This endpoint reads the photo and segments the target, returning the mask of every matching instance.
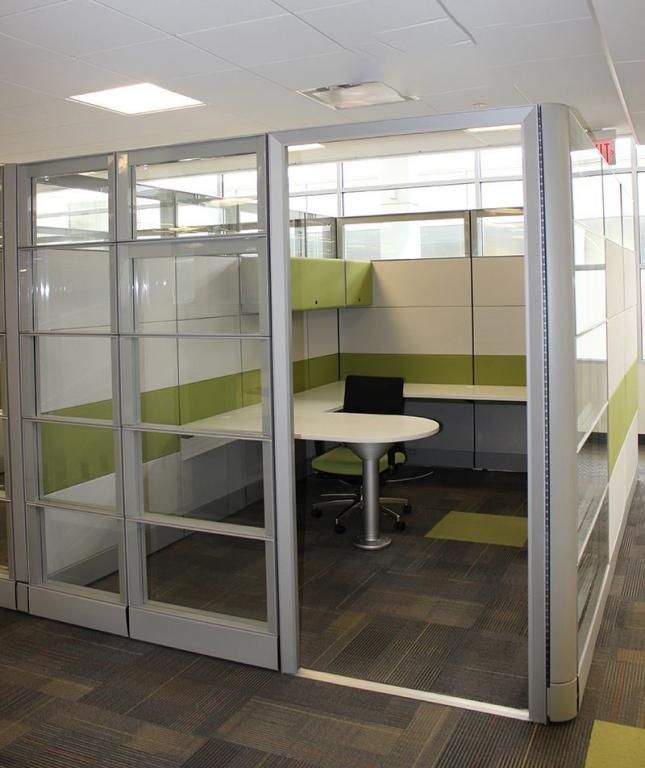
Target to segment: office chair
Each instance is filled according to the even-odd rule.
[[[312,468],[321,475],[340,478],[345,482],[353,482],[359,486],[356,492],[343,494],[339,493],[323,494],[334,498],[330,500],[317,502],[312,505],[312,516],[320,517],[324,509],[342,507],[336,517],[334,530],[338,533],[345,532],[345,526],[342,521],[346,515],[362,507],[363,499],[362,476],[362,461],[350,448],[341,445],[333,448],[315,457],[312,461]],[[345,381],[343,411],[353,413],[384,414],[400,415],[404,414],[403,378],[348,375]],[[401,505],[403,514],[411,513],[411,507],[408,499],[393,497],[379,497],[380,508],[394,520],[396,530],[405,530],[405,522],[400,513],[392,509],[392,505]],[[393,472],[398,465],[405,463],[407,456],[403,444],[397,443],[379,459],[379,473]]]

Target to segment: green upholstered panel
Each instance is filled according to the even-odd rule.
[[[449,384],[473,384],[472,356],[468,355],[436,355],[352,353],[341,353],[340,358],[341,379],[350,374],[373,375],[401,375],[407,382]]]
[[[73,417],[81,419],[98,419],[112,422],[113,418],[113,411],[112,400],[104,400],[91,403],[83,404],[55,410],[50,415]]]
[[[352,476],[362,476],[362,464],[361,460],[350,448],[343,446],[338,446],[313,459],[312,466],[316,471],[333,474]],[[388,457],[386,452],[379,460],[379,471],[384,473],[388,468]],[[395,454],[395,464],[401,464],[405,463],[405,455],[401,452],[396,451]]]
[[[114,472],[114,446],[113,431],[108,428],[56,423],[43,423],[40,428],[40,448],[42,460],[42,493],[47,494],[97,478]]]
[[[362,306],[371,304],[372,300],[372,263],[369,261],[355,261],[349,260],[344,262],[345,266],[346,300],[345,302],[347,306]]]
[[[635,362],[617,387],[609,400],[608,407],[608,458],[610,475],[613,470],[627,435],[630,426],[638,410],[638,363]]]
[[[293,391],[297,393],[339,380],[339,358],[338,354],[332,354],[293,362]]]
[[[342,307],[345,303],[344,260],[335,259],[326,259],[291,257],[291,280],[292,310],[305,310]]]
[[[504,386],[526,386],[526,358],[522,355],[475,355],[474,360],[474,384],[479,385]]]

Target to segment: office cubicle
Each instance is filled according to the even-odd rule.
[[[4,178],[7,384],[1,417],[11,439],[9,501],[0,501],[10,517],[9,571],[0,572],[1,600],[32,613],[294,673],[299,669],[297,545],[292,392],[337,379],[340,373],[339,334],[349,337],[349,319],[371,311],[380,291],[358,259],[334,259],[332,246],[343,237],[338,219],[361,226],[370,192],[357,174],[347,195],[353,207],[340,212],[334,191],[298,189],[288,201],[287,145],[429,134],[513,124],[521,127],[525,251],[523,304],[493,305],[494,291],[483,298],[440,307],[437,316],[471,319],[463,350],[454,335],[469,323],[445,322],[445,340],[432,353],[459,372],[465,355],[474,377],[473,317],[501,315],[514,343],[526,339],[526,347],[481,347],[480,373],[490,376],[485,357],[509,357],[506,373],[517,375],[516,357],[526,354],[528,549],[528,705],[491,709],[534,720],[565,719],[578,711],[577,683],[582,690],[634,472],[632,340],[621,347],[621,329],[631,328],[634,315],[628,243],[616,244],[616,197],[602,170],[606,193],[602,245],[607,254],[607,394],[586,414],[607,414],[607,476],[603,475],[604,421],[591,418],[587,440],[576,441],[573,265],[561,256],[573,252],[568,112],[563,108],[524,108],[319,129],[4,168]],[[516,258],[518,211],[485,211],[509,207],[503,196],[518,179],[496,179],[478,201],[469,190],[432,192],[443,204],[435,233],[449,246],[455,210],[479,209],[463,224],[485,244],[495,242],[496,255],[482,259],[476,246],[464,282],[486,263]],[[302,260],[344,262],[344,288],[326,309],[301,309],[308,321],[297,330],[292,324],[289,243],[299,238]],[[593,469],[595,493],[575,499],[576,466]],[[592,382],[604,362],[582,351],[577,381]],[[453,257],[416,260],[416,268],[446,269]],[[395,287],[396,260],[374,263]],[[449,694],[409,690],[406,694],[455,703]],[[594,246],[594,225],[582,223],[574,232]],[[348,347],[345,356],[379,354],[379,350]],[[466,705],[491,712],[484,694]],[[407,338],[427,342],[414,323]],[[602,501],[609,498],[607,537]],[[422,352],[410,345],[409,361]],[[516,318],[526,319],[525,336]]]

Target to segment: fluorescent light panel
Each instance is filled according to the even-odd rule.
[[[307,151],[312,150],[323,149],[325,145],[318,143],[310,143],[308,144],[295,145],[291,145],[287,148],[289,152],[296,151]]]
[[[341,84],[322,87],[308,90],[297,91],[302,95],[335,110],[358,108],[414,100],[414,97],[405,96],[385,83],[377,81],[370,81],[356,84]]]
[[[475,133],[502,131],[519,130],[520,125],[502,125],[500,126],[478,127],[465,129],[466,132]]]
[[[146,82],[132,85],[72,96],[68,99],[123,114],[133,115],[174,110],[204,105],[200,101]]]

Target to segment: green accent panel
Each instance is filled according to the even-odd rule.
[[[316,457],[312,461],[312,467],[317,471],[333,474],[352,476],[362,476],[362,461],[350,448],[343,446],[339,446],[328,451]],[[379,460],[379,472],[383,472],[388,469],[388,456],[386,452]],[[405,463],[406,458],[404,453],[396,451],[395,454],[395,464],[401,464]]]
[[[180,423],[184,424],[243,407],[243,384],[241,374],[232,374],[225,376],[183,384],[179,388],[179,405]]]
[[[180,446],[180,438],[175,435],[171,435],[153,432],[142,433],[142,459],[144,463],[175,453],[179,452]]]
[[[292,365],[293,391],[296,393],[301,392],[308,389],[307,383],[308,377],[308,359],[303,359],[305,360],[294,361]]]
[[[625,377],[626,383],[626,391],[627,409],[630,416],[630,424],[638,410],[638,380],[639,372],[638,363],[636,360],[630,368]]]
[[[522,548],[527,542],[527,518],[516,516],[450,511],[445,517],[426,534],[426,538],[443,539]]]
[[[474,384],[479,385],[504,386],[526,386],[526,358],[522,355],[474,355]]]
[[[111,422],[113,418],[112,400],[104,400],[85,404],[77,405],[51,411],[46,415],[50,415],[88,419],[97,419],[106,420]]]
[[[114,472],[114,446],[112,429],[106,428],[54,423],[43,423],[40,428],[40,446],[42,461],[42,493],[47,494],[100,477]]]
[[[344,260],[334,259],[291,257],[292,311],[341,307],[345,305]]]
[[[407,382],[449,384],[473,384],[472,359],[471,355],[429,355],[370,353],[341,353],[340,358],[341,379],[350,374],[371,375],[393,375],[402,376]]]
[[[630,426],[637,412],[638,406],[638,364],[636,361],[616,388],[609,400],[608,407],[608,451],[609,471],[611,475],[626,438]]]
[[[372,263],[369,261],[354,261],[350,260],[345,262],[346,298],[346,306],[363,305],[369,305],[372,301]]]
[[[294,393],[300,392],[339,380],[339,363],[337,354],[332,354],[293,362],[293,389]]]
[[[177,385],[156,390],[142,392],[140,401],[141,419],[144,422],[168,425],[179,425],[179,398]]]

